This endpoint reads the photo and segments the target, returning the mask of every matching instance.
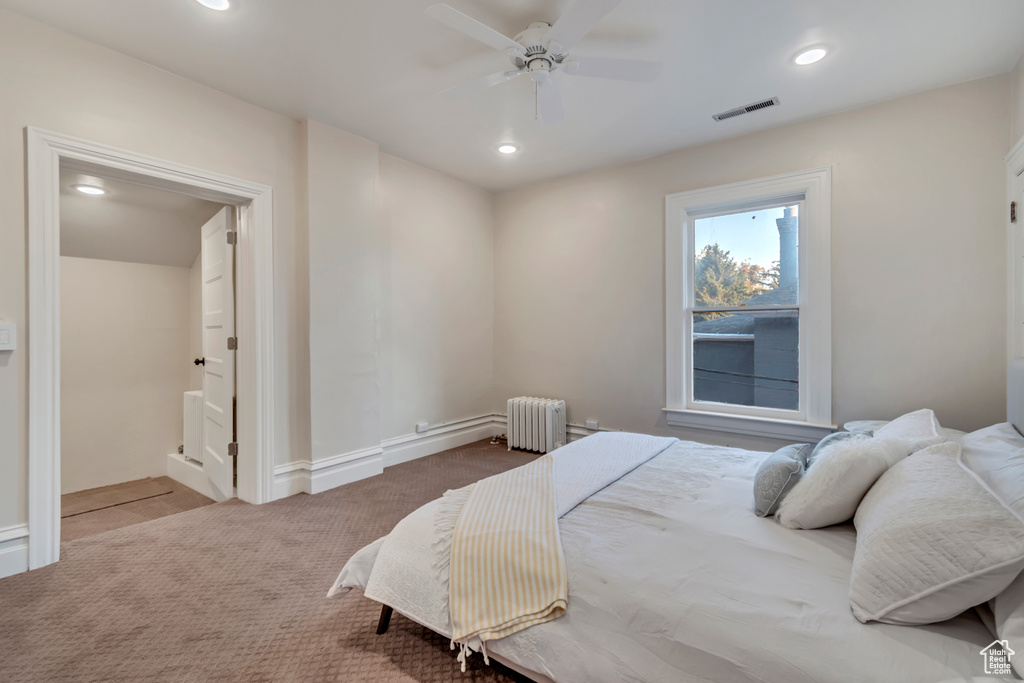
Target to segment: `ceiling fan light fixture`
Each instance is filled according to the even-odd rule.
[[[77,184],[72,187],[81,193],[94,196],[106,194],[106,190],[103,188],[95,185],[85,184]]]
[[[827,55],[828,51],[824,46],[816,46],[802,50],[795,56],[793,60],[795,64],[802,66],[810,65],[819,61]]]
[[[516,145],[509,143],[504,143],[498,146],[498,152],[506,155],[510,155],[515,153],[518,151],[518,147]]]
[[[443,97],[450,99],[481,89],[498,85],[508,80],[528,74],[534,86],[535,118],[547,123],[555,123],[565,117],[556,72],[564,69],[566,74],[634,82],[651,82],[657,77],[661,63],[611,58],[590,58],[567,60],[568,52],[623,0],[574,0],[553,25],[546,22],[533,22],[513,39],[446,4],[440,3],[429,6],[425,11],[427,16],[485,45],[504,52],[509,56],[513,70],[490,75],[445,91]]]
[[[201,4],[206,7],[213,10],[222,11],[226,10],[230,8],[230,4],[229,0],[196,0]]]

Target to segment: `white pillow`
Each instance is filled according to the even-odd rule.
[[[1019,575],[1009,586],[990,601],[997,639],[1006,640],[1010,648],[1017,652],[1023,652],[1017,648],[1024,646],[1024,575]],[[1011,658],[1011,664],[1014,670],[1019,676],[1024,677],[1024,661],[1019,657]]]
[[[899,442],[904,446],[907,455],[948,440],[932,410],[928,409],[922,409],[904,415],[874,431],[874,437]]]
[[[862,622],[875,621],[907,625],[932,623],[946,620],[997,595],[1024,569],[1024,523],[996,498],[959,462],[960,444],[944,443],[929,447],[898,463],[883,475],[863,499],[856,513],[857,542],[850,581],[850,599],[855,617]]]
[[[1013,511],[1020,518],[1024,518],[1024,439],[1008,421],[972,432],[962,438],[963,462],[999,500]],[[998,638],[1007,640],[1011,649],[1021,652],[1017,647],[1024,647],[1024,575],[1021,575],[990,602]],[[1024,676],[1024,657],[1017,656],[1010,661],[1018,675]]]
[[[994,493],[1000,500],[1015,511],[1020,517],[1024,518],[1024,439],[1009,422],[991,426],[968,434],[960,440],[963,450],[963,460],[966,466],[980,478]]]
[[[857,434],[830,443],[814,454],[809,469],[783,500],[776,514],[778,521],[785,527],[797,529],[814,529],[844,522],[852,517],[865,494],[883,473],[906,455],[903,442],[888,441],[863,434]]]
[[[873,434],[873,433],[891,423],[893,421],[887,420],[856,420],[843,423],[843,429],[850,432],[859,431],[865,431]],[[951,441],[959,441],[969,433],[959,430],[945,427],[941,427],[941,432]]]

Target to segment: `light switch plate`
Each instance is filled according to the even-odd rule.
[[[11,323],[0,323],[0,351],[12,351],[16,349],[17,336],[16,331],[16,325]]]

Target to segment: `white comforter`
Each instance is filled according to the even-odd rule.
[[[785,530],[772,519],[757,518],[751,510],[752,477],[765,454],[680,442],[591,497],[561,519],[560,530],[569,577],[569,609],[564,617],[487,644],[489,650],[521,667],[560,682],[761,681],[775,683],[858,681],[929,682],[984,675],[980,650],[994,639],[971,613],[941,624],[919,627],[859,623],[849,610],[848,585],[856,534],[851,525],[813,531]],[[363,586],[367,597],[382,602],[439,633],[449,635],[445,576],[439,576],[433,551],[435,500],[401,521],[390,535],[359,552],[344,569],[336,586]]]

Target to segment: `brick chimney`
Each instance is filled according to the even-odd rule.
[[[780,238],[780,288],[795,285],[799,277],[798,244],[798,230],[799,218],[794,215],[793,207],[785,207],[783,217],[776,220]]]

